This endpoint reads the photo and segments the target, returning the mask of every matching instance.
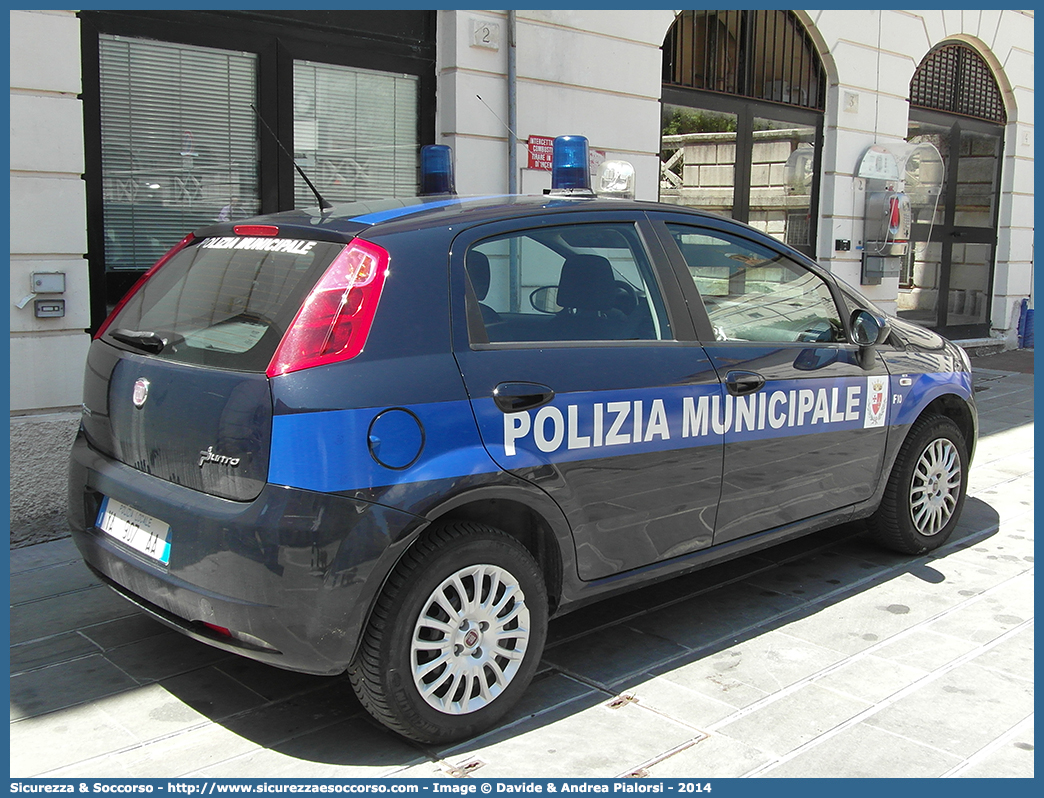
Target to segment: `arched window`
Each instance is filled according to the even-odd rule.
[[[1000,89],[986,61],[969,46],[959,43],[949,43],[936,48],[927,55],[916,71],[910,86],[910,104],[914,107],[936,110],[981,119],[1002,125],[1006,124],[1006,115]]]
[[[793,13],[786,11],[729,11],[681,11],[663,44],[663,75],[661,201],[714,211],[751,224],[809,254],[813,253],[826,80],[824,68],[810,36]]]
[[[1001,159],[1006,112],[1000,88],[986,60],[966,43],[946,42],[927,53],[910,82],[909,142],[930,142],[940,151],[944,164],[942,193],[922,196],[908,188],[914,214],[910,251],[904,260],[897,303],[899,315],[957,338],[986,336],[990,330]]]
[[[820,110],[824,109],[825,73],[810,37],[791,11],[756,11],[682,11],[669,32],[663,46],[663,84],[716,92]]]

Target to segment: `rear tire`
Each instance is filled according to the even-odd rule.
[[[966,496],[968,469],[967,445],[961,432],[953,421],[943,416],[931,415],[922,417],[915,422],[902,446],[891,472],[881,504],[869,521],[869,526],[878,542],[889,548],[906,554],[919,554],[938,548],[948,540],[957,524]]]
[[[364,707],[381,723],[402,735],[424,743],[442,743],[474,736],[495,724],[515,704],[528,685],[538,665],[546,638],[548,602],[542,573],[530,553],[514,539],[499,530],[478,523],[460,522],[439,525],[412,547],[392,573],[371,616],[356,659],[349,668],[350,681]]]

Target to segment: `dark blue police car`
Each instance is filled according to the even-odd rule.
[[[386,726],[419,741],[468,737],[497,721],[527,687],[541,656],[548,619],[600,598],[861,517],[885,545],[909,553],[928,551],[949,538],[962,507],[977,426],[969,363],[962,350],[931,332],[885,315],[810,260],[742,223],[674,206],[597,196],[586,188],[586,154],[577,184],[556,170],[557,188],[545,196],[459,197],[449,194],[286,213],[203,229],[187,237],[144,277],[97,333],[87,360],[82,423],[71,458],[70,513],[76,542],[93,572],[149,614],[196,639],[279,667],[315,674],[348,674],[364,706]],[[603,174],[627,182],[626,167]]]

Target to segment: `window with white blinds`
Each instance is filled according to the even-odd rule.
[[[325,199],[333,203],[416,195],[418,188],[418,78],[414,76],[298,60],[294,64],[294,150],[297,163],[308,175]],[[295,207],[315,207],[317,200],[295,172]]]
[[[254,54],[101,34],[99,38],[102,171],[106,271],[145,269],[188,232],[212,222],[242,218],[259,212],[257,121],[250,105],[256,102],[257,58]]]

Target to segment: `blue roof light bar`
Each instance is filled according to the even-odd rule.
[[[551,191],[591,191],[590,166],[588,141],[584,136],[558,136],[553,143]]]
[[[447,194],[455,194],[451,147],[444,145],[426,145],[421,148],[421,181],[420,195]]]

